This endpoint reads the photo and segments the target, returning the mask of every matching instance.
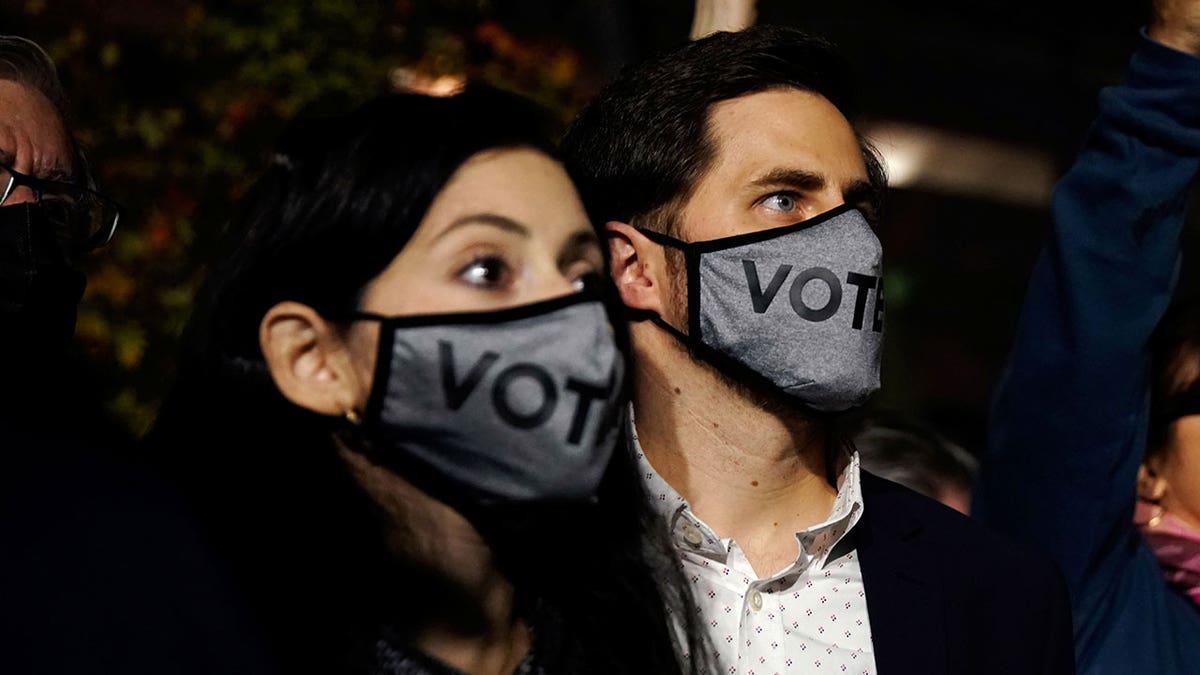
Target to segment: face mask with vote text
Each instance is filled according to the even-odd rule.
[[[701,242],[684,242],[657,232],[638,229],[654,242],[681,250],[685,257],[688,291],[688,329],[686,334],[659,318],[658,323],[707,361],[741,379],[757,380],[796,398],[812,409],[832,413],[861,405],[878,388],[883,329],[882,246],[860,211],[845,205],[808,220],[788,226]]]
[[[542,501],[580,501],[594,497],[615,446],[623,363],[600,294],[589,291],[502,311],[390,317],[355,312],[354,318],[380,321],[381,327],[377,365],[363,426],[372,458],[404,476],[436,497],[453,505],[481,506]]]

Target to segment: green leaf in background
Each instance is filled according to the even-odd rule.
[[[437,82],[439,77],[482,79],[532,97],[568,120],[594,88],[595,79],[583,77],[580,57],[566,45],[525,43],[490,17],[491,3],[475,0],[360,2],[356,0],[228,0],[221,2],[126,0],[98,3],[81,0],[0,2],[0,26],[41,43],[54,57],[72,100],[75,130],[87,150],[101,187],[129,209],[114,243],[88,260],[89,287],[80,312],[77,336],[95,368],[107,406],[135,435],[145,433],[174,373],[180,334],[234,201],[252,181],[285,124],[296,115],[344,110],[404,83]]]

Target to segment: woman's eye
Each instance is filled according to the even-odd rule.
[[[778,193],[769,196],[761,202],[769,209],[785,213],[794,211],[798,205],[793,195],[785,193]]]
[[[585,290],[599,287],[600,279],[599,273],[594,270],[590,269],[589,270],[575,276],[572,280],[572,284],[576,292],[581,292]]]
[[[603,255],[596,249],[573,261],[562,270],[563,275],[569,280],[576,292],[582,291],[588,288],[596,288],[603,265]]]
[[[493,256],[474,259],[460,271],[459,277],[468,283],[477,286],[488,288],[494,288],[504,286],[510,278],[510,268],[503,259]]]

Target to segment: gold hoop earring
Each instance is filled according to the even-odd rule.
[[[344,412],[343,416],[347,422],[355,426],[361,426],[361,419],[357,412],[353,409],[349,409]]]
[[[1157,528],[1162,522],[1164,515],[1164,510],[1161,505],[1155,504],[1153,513],[1147,523],[1148,527],[1153,528]]]

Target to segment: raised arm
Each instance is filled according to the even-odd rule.
[[[1120,577],[1137,543],[1131,519],[1136,472],[1144,451],[1148,409],[1148,339],[1169,304],[1177,276],[1186,196],[1200,162],[1200,0],[1157,0],[1148,34],[1133,57],[1125,83],[1101,93],[1100,111],[1079,158],[1054,190],[1051,236],[1034,269],[1008,368],[996,395],[986,457],[976,498],[976,513],[998,528],[1035,543],[1056,558],[1068,580],[1079,623]]]
[[[738,31],[753,25],[756,17],[755,0],[696,0],[694,17],[690,35],[692,40],[697,40],[718,31]]]

